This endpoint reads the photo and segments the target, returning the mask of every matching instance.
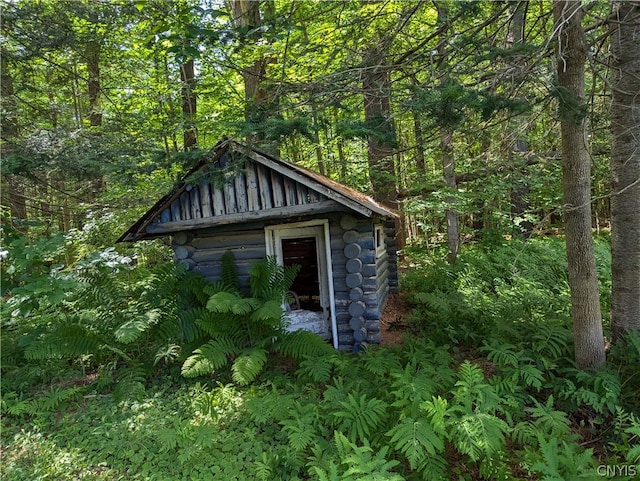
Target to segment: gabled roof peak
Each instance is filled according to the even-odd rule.
[[[185,174],[175,188],[162,198],[122,235],[117,241],[133,241],[159,237],[183,230],[192,230],[220,225],[325,213],[333,211],[349,210],[365,217],[397,217],[396,213],[362,193],[310,170],[288,162],[226,137],[220,142]]]

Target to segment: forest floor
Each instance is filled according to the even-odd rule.
[[[381,316],[382,345],[388,347],[402,344],[404,335],[407,328],[406,320],[412,308],[408,301],[403,293],[393,293],[390,294]]]

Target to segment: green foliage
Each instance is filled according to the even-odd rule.
[[[445,343],[474,325],[450,322],[448,333],[433,331],[427,338],[415,334],[393,349],[373,347],[358,356],[336,351],[318,337],[305,331],[287,332],[282,329],[281,303],[289,275],[257,267],[255,276],[272,285],[254,289],[247,298],[226,284],[206,285],[167,264],[113,270],[100,261],[82,264],[82,291],[70,295],[64,304],[71,319],[61,330],[48,328],[45,318],[60,323],[54,311],[31,310],[29,325],[14,323],[3,335],[17,341],[3,355],[2,400],[4,458],[8,477],[19,480],[47,473],[57,479],[72,479],[78,471],[99,480],[102,472],[131,479],[345,479],[508,479],[521,479],[525,476],[553,479],[589,479],[598,464],[635,463],[638,457],[638,417],[624,389],[635,382],[635,336],[613,348],[611,369],[598,373],[580,372],[570,361],[570,334],[561,312],[547,318],[530,303],[514,304],[524,286],[534,287],[535,302],[543,298],[534,277],[552,279],[552,267],[543,272],[528,267],[504,269],[480,256],[474,262],[434,271],[434,278],[414,279],[409,297],[432,285],[442,293],[457,292],[479,318],[492,323],[473,347],[466,342]],[[180,386],[170,377],[172,361],[181,362],[184,376],[215,375],[220,381],[211,387],[179,377]],[[53,367],[59,359],[69,378],[55,377]],[[87,352],[87,340],[100,339],[96,352]],[[36,373],[42,361],[51,364],[46,375]],[[598,456],[582,446],[596,440]],[[158,378],[158,366],[169,366],[166,377]],[[287,369],[288,356],[297,360],[297,369]],[[90,385],[82,369],[98,375]],[[563,288],[549,281],[549,293]],[[26,448],[33,455],[28,459],[19,454]],[[491,256],[501,260],[506,254],[494,251]],[[521,312],[507,312],[508,302]],[[487,301],[491,295],[498,295],[495,305]],[[105,315],[103,308],[122,312]],[[554,251],[538,246],[537,253]],[[446,294],[437,298],[446,307]],[[418,302],[418,313],[427,305]]]
[[[206,303],[206,310],[195,321],[212,338],[193,351],[192,355],[186,359],[182,367],[182,374],[187,377],[195,377],[209,374],[231,363],[233,381],[247,385],[254,381],[266,366],[269,353],[279,353],[297,360],[302,360],[307,356],[318,356],[323,353],[329,353],[331,349],[319,336],[306,331],[286,332],[285,327],[285,318],[282,306],[288,291],[299,270],[299,266],[283,267],[279,263],[272,257],[256,263],[250,268],[250,297],[243,296],[233,286],[234,282],[218,284],[207,288],[211,294]],[[230,256],[225,262],[226,269],[233,273],[233,260]]]
[[[547,440],[541,436],[539,437],[540,451],[530,455],[530,472],[534,473],[538,475],[543,475],[543,479],[551,481],[559,481],[583,479],[589,479],[594,480],[602,478],[597,474],[595,461],[592,456],[593,452],[589,449],[581,451],[577,444],[552,438]]]
[[[331,461],[327,468],[313,467],[315,474],[320,481],[354,481],[375,480],[402,481],[402,476],[394,473],[390,470],[398,464],[396,460],[388,461],[385,457],[389,448],[384,448],[376,452],[368,445],[359,446],[340,433],[335,432],[335,441],[338,462]]]
[[[349,433],[348,436],[352,442],[368,440],[382,423],[386,409],[386,403],[378,398],[367,399],[366,393],[357,398],[350,392],[345,401],[338,401],[342,409],[333,413],[333,417],[336,418],[337,428],[340,431]]]

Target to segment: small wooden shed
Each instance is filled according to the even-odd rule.
[[[299,300],[290,314],[294,328],[306,328],[326,337],[336,349],[347,350],[357,349],[362,343],[377,343],[381,341],[380,315],[388,296],[398,286],[395,229],[397,214],[363,194],[317,173],[274,157],[232,140],[224,140],[189,171],[172,191],[161,199],[121,236],[119,241],[133,241],[171,236],[176,260],[211,281],[220,280],[222,255],[229,250],[234,252],[241,283],[248,284],[248,269],[253,262],[274,255],[282,265],[299,264],[303,267],[291,288]]]

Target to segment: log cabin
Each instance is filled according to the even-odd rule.
[[[291,329],[308,329],[326,338],[337,349],[358,351],[364,344],[381,342],[380,316],[389,294],[398,287],[396,244],[397,214],[364,194],[310,170],[283,160],[231,139],[225,139],[219,143],[182,177],[173,190],[158,201],[117,240],[127,242],[170,236],[176,261],[213,282],[221,279],[221,257],[229,250],[234,254],[241,283],[248,286],[249,268],[257,260],[274,255],[282,265],[298,264],[302,267],[291,288],[295,302],[287,314]]]

